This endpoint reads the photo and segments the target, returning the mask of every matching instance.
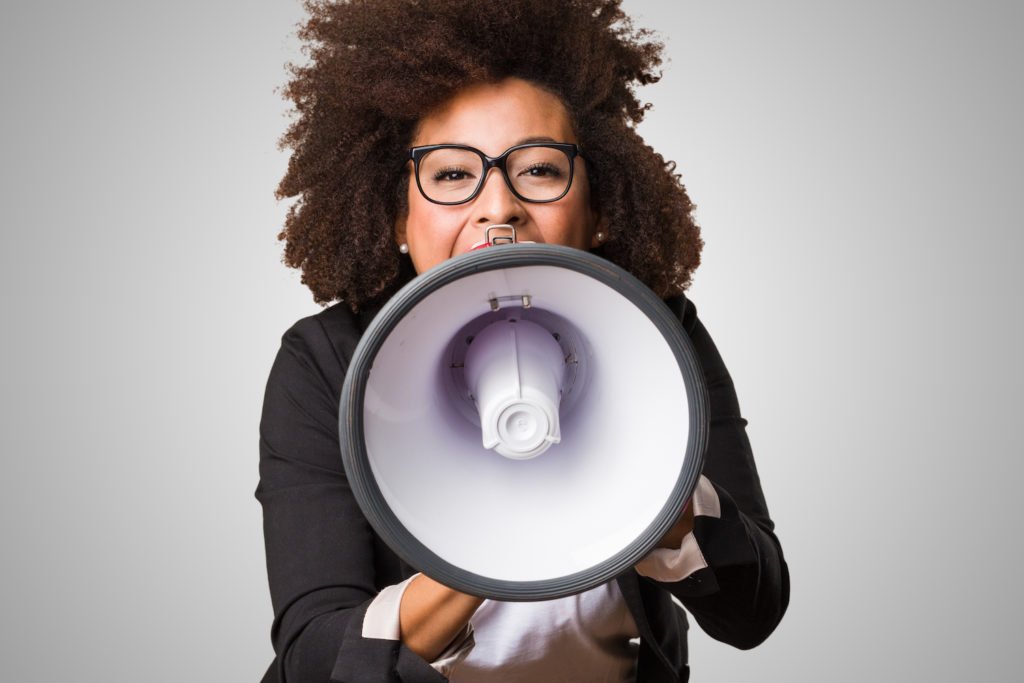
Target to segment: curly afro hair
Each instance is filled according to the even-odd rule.
[[[635,275],[662,298],[680,293],[689,286],[703,243],[692,216],[693,206],[672,164],[646,145],[634,129],[648,108],[635,97],[634,87],[658,81],[662,45],[652,39],[649,31],[635,29],[617,0],[508,0],[496,4],[473,0],[305,0],[309,20],[298,30],[309,63],[289,66],[291,77],[283,94],[294,103],[294,119],[279,143],[292,151],[288,169],[277,190],[278,199],[295,198],[278,239],[285,240],[284,264],[302,270],[302,279],[320,305],[342,300],[355,310],[378,304],[415,275],[408,258],[401,255],[394,242],[395,220],[407,210],[407,150],[419,119],[468,85],[519,77],[558,95],[566,105],[588,163],[592,194],[608,224],[606,241],[597,252]]]

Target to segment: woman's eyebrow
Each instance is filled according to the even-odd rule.
[[[537,143],[548,143],[559,142],[555,139],[547,136],[533,136],[521,139],[512,145],[513,147],[526,144]],[[458,145],[475,149],[477,148],[466,142],[455,140],[457,141],[445,142],[440,144]]]
[[[535,143],[546,142],[556,142],[556,140],[550,137],[543,136],[541,137],[528,137],[520,140],[515,144],[518,145]]]

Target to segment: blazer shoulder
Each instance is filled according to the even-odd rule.
[[[320,359],[333,358],[346,366],[362,334],[363,328],[359,315],[352,312],[344,302],[332,305],[317,313],[299,319],[288,328],[282,336],[282,346],[287,347],[304,355]]]
[[[692,337],[697,324],[697,310],[695,305],[691,299],[684,294],[680,294],[669,298],[664,301],[680,321],[688,334]]]

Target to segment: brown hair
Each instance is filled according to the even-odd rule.
[[[283,262],[302,271],[302,278],[319,304],[342,300],[355,310],[386,298],[415,274],[394,243],[394,223],[407,209],[407,150],[419,118],[470,84],[519,77],[557,94],[566,105],[587,159],[593,196],[608,224],[607,239],[598,252],[635,275],[663,298],[688,288],[704,244],[692,216],[693,206],[674,168],[642,140],[635,130],[647,107],[635,98],[634,87],[658,81],[661,46],[648,31],[635,29],[620,7],[621,0],[508,0],[496,4],[474,0],[306,0],[309,20],[298,31],[309,63],[289,66],[292,77],[283,92],[294,104],[295,117],[279,143],[292,151],[287,171],[278,188],[277,198],[296,197],[278,238],[286,242]]]

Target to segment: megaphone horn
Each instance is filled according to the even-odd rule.
[[[613,578],[640,560],[673,525],[701,473],[707,436],[706,391],[699,363],[680,322],[657,296],[624,270],[585,251],[555,245],[518,244],[475,251],[449,260],[410,282],[384,306],[365,332],[351,360],[342,393],[339,416],[343,464],[357,502],[380,537],[410,565],[453,588],[478,596],[506,600],[543,600],[581,592]]]

